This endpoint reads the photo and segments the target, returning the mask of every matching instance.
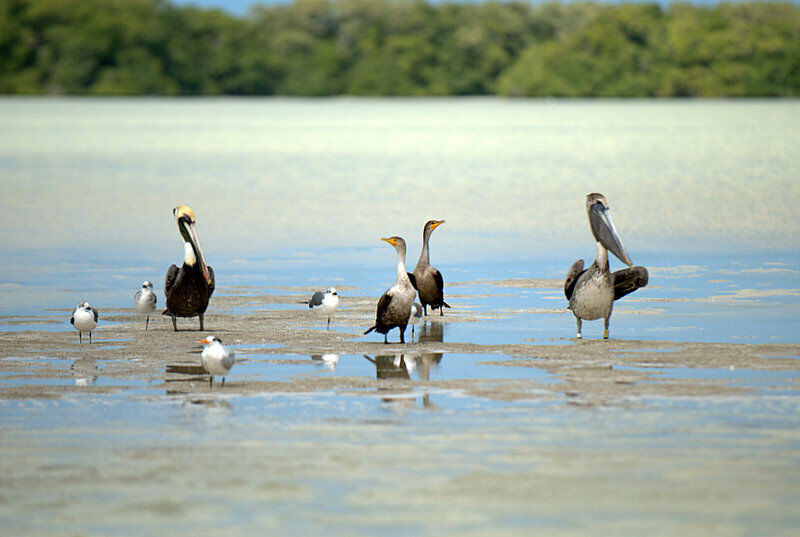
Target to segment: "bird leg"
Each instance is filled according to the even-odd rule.
[[[581,339],[582,338],[581,329],[582,325],[582,321],[581,318],[576,316],[577,326],[577,339]]]
[[[414,332],[414,328],[415,328],[413,324],[412,327],[412,339],[413,341]]]
[[[82,331],[79,330],[79,343],[82,343]]]
[[[427,304],[423,304],[423,312],[426,317],[427,315]]]
[[[329,329],[330,323],[330,317],[328,317],[327,321],[327,325],[326,330]]]
[[[399,327],[400,333],[400,343],[405,343],[404,338],[404,332],[406,328],[405,324],[404,326]]]
[[[202,314],[199,314],[199,324],[200,326],[199,331],[204,331],[204,314],[200,313]]]
[[[386,334],[384,334],[384,344],[388,344],[388,333]]]
[[[211,388],[213,385],[214,376],[212,374],[210,377],[209,387]]]
[[[93,343],[92,342],[92,331],[89,331],[89,344]]]
[[[444,306],[440,304],[439,308],[440,312],[440,316],[443,316],[443,312]]]
[[[147,315],[146,322],[146,330],[148,329],[149,323],[149,317],[151,316]]]
[[[176,332],[178,331],[177,326],[176,318],[174,315],[170,318],[172,318],[172,322],[174,331]]]
[[[604,328],[603,339],[609,339],[609,324],[610,316],[604,319]]]
[[[224,388],[225,381],[225,377],[223,376],[222,382],[221,385],[221,389]]]

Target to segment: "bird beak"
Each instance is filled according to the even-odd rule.
[[[589,209],[589,218],[592,231],[595,238],[598,241],[623,262],[632,267],[632,262],[617,233],[612,219],[607,208],[601,203],[596,203]]]
[[[189,220],[180,219],[180,221],[186,234],[185,236],[191,244],[205,279],[207,283],[210,283],[210,274],[207,267],[197,233],[196,227],[196,223]]]
[[[198,342],[203,344],[207,344],[209,343],[207,339],[208,338],[206,338],[198,340]]]
[[[436,228],[440,225],[446,223],[446,220],[442,220],[436,222],[431,225],[431,230],[437,229]]]
[[[397,245],[396,244],[396,240],[391,238],[381,238],[381,240],[386,242],[393,246]]]

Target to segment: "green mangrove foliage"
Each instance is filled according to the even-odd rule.
[[[240,17],[217,10],[175,6],[164,0],[3,0],[0,4],[0,94],[179,95],[408,95],[607,96],[793,96],[800,94],[800,7],[790,3],[759,2],[725,3],[712,6],[643,4],[488,2],[429,3],[423,0],[297,0],[289,4],[261,4]]]

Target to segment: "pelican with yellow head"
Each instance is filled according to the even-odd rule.
[[[207,308],[209,300],[215,288],[214,273],[212,268],[206,264],[203,251],[198,238],[194,211],[188,206],[182,205],[172,209],[181,235],[184,241],[184,262],[180,269],[174,264],[170,266],[167,272],[165,281],[166,309],[163,314],[172,317],[173,327],[177,332],[176,317],[199,317],[199,330],[204,331],[204,314]]]

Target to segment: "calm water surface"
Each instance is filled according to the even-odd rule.
[[[219,294],[245,284],[269,293],[287,293],[285,286],[354,286],[353,296],[378,296],[394,279],[394,253],[378,238],[397,234],[407,238],[412,263],[419,249],[422,224],[431,217],[448,219],[432,238],[432,258],[462,305],[507,315],[503,321],[445,325],[441,338],[448,342],[565,344],[575,327],[560,290],[494,286],[492,282],[514,278],[561,278],[573,260],[594,255],[583,203],[584,194],[597,190],[608,196],[617,228],[634,261],[650,268],[651,284],[615,306],[611,336],[625,339],[796,344],[800,333],[800,135],[798,101],[624,101],[136,99],[5,99],[0,100],[0,330],[69,330],[68,311],[86,297],[101,309],[127,308],[143,278],[160,284],[167,266],[182,259],[182,248],[170,209],[183,202],[195,208],[201,242],[217,274]],[[662,377],[717,380],[747,390],[738,396],[635,399],[590,409],[548,399],[501,401],[418,387],[355,395],[335,392],[192,398],[172,395],[145,382],[117,395],[75,395],[56,400],[0,400],[0,533],[26,535],[253,534],[312,535],[552,535],[799,535],[800,397],[797,374],[663,368]],[[266,348],[232,370],[231,379],[334,375],[365,376],[407,374],[409,378],[562,381],[539,369],[484,365],[485,360],[514,358],[473,355],[406,356],[390,358],[383,369],[362,356],[288,357]],[[585,323],[585,336],[599,338],[603,323]],[[24,318],[45,315],[53,325],[25,325]],[[89,381],[103,385],[102,365]],[[3,375],[0,388],[21,382]]]

